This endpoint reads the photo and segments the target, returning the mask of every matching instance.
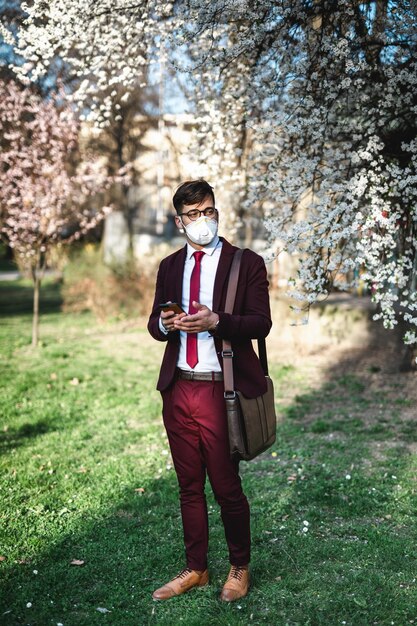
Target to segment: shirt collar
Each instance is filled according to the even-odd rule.
[[[212,242],[208,244],[202,248],[202,251],[210,256],[212,256],[217,247],[221,242],[218,235],[216,235]],[[186,257],[188,260],[192,258],[193,254],[197,251],[187,242],[187,255]]]

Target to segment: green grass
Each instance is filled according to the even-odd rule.
[[[161,402],[154,388],[163,347],[148,337],[142,321],[98,325],[90,315],[65,315],[59,312],[59,287],[47,283],[44,295],[47,311],[41,319],[41,346],[35,351],[30,348],[30,290],[22,282],[0,285],[2,304],[0,323],[1,380],[0,469],[1,473],[0,546],[0,625],[64,626],[217,625],[265,624],[272,625],[403,625],[417,622],[417,590],[416,423],[408,417],[410,408],[401,377],[389,379],[377,392],[358,372],[332,373],[318,389],[308,385],[308,359],[303,367],[287,362],[271,363],[280,419],[276,445],[257,460],[242,464],[243,483],[251,505],[253,546],[252,590],[244,600],[227,606],[217,599],[228,569],[227,554],[218,508],[208,487],[211,585],[167,602],[153,602],[151,592],[182,568],[184,562],[176,480],[161,419]],[[70,565],[73,558],[85,561],[83,566]],[[371,372],[372,381],[383,374]]]

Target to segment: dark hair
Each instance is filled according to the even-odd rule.
[[[184,205],[201,204],[207,196],[211,196],[214,206],[215,200],[213,189],[208,182],[203,179],[198,180],[186,181],[178,187],[173,197],[173,203],[177,213],[180,213]]]

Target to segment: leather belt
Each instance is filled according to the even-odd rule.
[[[197,372],[189,370],[184,370],[176,368],[177,378],[185,380],[196,381],[204,381],[208,382],[217,381],[223,381],[223,372]]]

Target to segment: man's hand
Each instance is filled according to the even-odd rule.
[[[162,324],[167,331],[170,332],[177,330],[174,324],[175,321],[180,319],[186,315],[186,313],[177,314],[172,311],[161,311],[160,317]]]
[[[208,307],[193,300],[193,305],[197,312],[196,314],[177,315],[173,321],[174,329],[187,332],[188,333],[195,333],[213,330],[219,319],[218,314],[211,311]]]

